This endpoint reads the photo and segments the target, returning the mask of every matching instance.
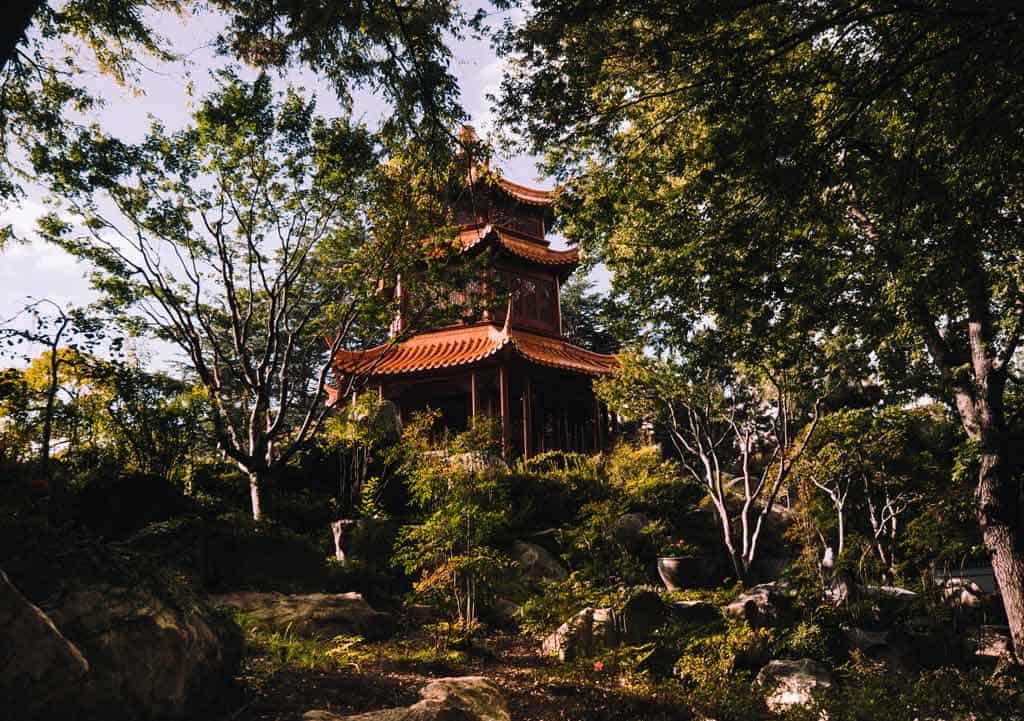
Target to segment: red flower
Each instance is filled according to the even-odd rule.
[[[602,671],[604,667],[604,665],[602,661],[595,661],[594,664],[594,670],[598,672]]]

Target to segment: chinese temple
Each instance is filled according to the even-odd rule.
[[[505,457],[529,457],[548,450],[587,451],[604,448],[617,430],[616,420],[593,394],[592,381],[619,368],[615,357],[589,351],[567,342],[562,331],[559,289],[578,265],[578,249],[555,250],[544,236],[553,219],[553,193],[523,186],[487,173],[470,176],[470,191],[455,202],[455,217],[459,227],[460,258],[485,258],[476,287],[483,288],[489,300],[481,312],[455,323],[362,351],[340,351],[335,358],[335,374],[365,373],[368,386],[395,405],[401,418],[429,407],[440,412],[446,427],[462,431],[478,413],[499,419]],[[406,331],[400,311],[391,328],[392,338],[399,338]],[[402,282],[395,287],[401,304]]]

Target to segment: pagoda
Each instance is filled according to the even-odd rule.
[[[482,312],[396,342],[406,330],[400,310],[391,328],[392,341],[361,351],[338,351],[333,364],[336,376],[355,373],[366,376],[366,385],[394,404],[401,419],[429,407],[440,412],[445,427],[462,431],[478,413],[499,419],[505,457],[529,457],[548,450],[589,451],[604,448],[617,430],[616,420],[594,394],[592,380],[616,372],[619,362],[612,356],[589,351],[567,341],[562,332],[560,288],[579,264],[578,249],[554,250],[545,236],[553,220],[554,193],[520,185],[490,173],[473,172],[469,180],[469,191],[453,202],[458,231],[459,258],[482,257],[481,277],[472,285],[489,290]],[[403,285],[400,279],[395,290],[401,309]]]

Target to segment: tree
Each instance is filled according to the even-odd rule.
[[[402,527],[396,548],[396,559],[410,573],[419,575],[414,590],[420,595],[437,598],[450,608],[464,631],[472,631],[477,624],[481,602],[509,562],[493,545],[498,532],[508,523],[507,482],[498,466],[490,465],[500,453],[500,434],[493,420],[475,420],[470,428],[439,449],[430,441],[440,415],[433,410],[413,418],[403,431],[403,445],[410,496],[421,516],[419,524]]]
[[[787,374],[730,374],[652,359],[636,353],[621,354],[621,372],[598,384],[598,394],[613,408],[627,417],[654,423],[668,438],[685,472],[702,485],[715,510],[723,544],[738,578],[747,579],[756,558],[761,530],[789,476],[814,434],[820,403],[816,401],[807,423],[802,423],[799,395]]]
[[[372,87],[387,97],[391,105],[386,131],[399,134],[414,130],[428,136],[442,152],[449,144],[448,129],[462,117],[455,80],[448,70],[450,54],[445,41],[462,33],[470,21],[457,4],[442,0],[403,4],[392,2],[359,4],[283,2],[279,0],[215,0],[206,4],[191,0],[71,0],[59,3],[42,0],[14,0],[0,37],[0,202],[19,194],[19,179],[34,174],[34,155],[61,143],[78,126],[75,117],[103,102],[83,79],[97,70],[120,84],[140,88],[145,62],[155,60],[168,62],[180,59],[156,30],[158,19],[198,12],[207,26],[223,27],[217,39],[218,49],[255,67],[283,71],[300,63],[329,78],[347,108],[354,88]],[[0,244],[13,233],[9,226],[0,235]]]
[[[618,351],[620,346],[614,331],[614,308],[609,297],[594,291],[594,282],[581,275],[573,277],[562,286],[559,296],[563,334],[573,343],[592,351],[602,353],[612,353]]]
[[[831,413],[822,420],[812,449],[802,457],[793,473],[798,486],[802,486],[799,511],[803,524],[821,542],[815,557],[841,561],[848,552],[876,557],[876,566],[891,580],[901,573],[907,559],[903,558],[905,528],[919,516],[932,497],[951,488],[953,449],[956,439],[945,409],[936,405],[908,409],[900,407],[845,409]],[[931,548],[928,558],[915,559],[919,562],[932,561],[944,551],[940,548]]]
[[[436,236],[447,220],[438,185],[446,181],[445,171],[415,155],[416,146],[383,147],[381,138],[348,119],[317,119],[313,104],[292,91],[276,96],[266,75],[249,84],[226,72],[220,89],[202,104],[189,128],[169,134],[157,123],[143,143],[131,147],[98,133],[80,134],[71,153],[52,156],[47,167],[50,180],[82,223],[82,234],[53,214],[42,223],[46,237],[98,268],[93,283],[135,328],[151,332],[179,346],[209,396],[213,428],[220,449],[249,476],[253,518],[261,517],[260,491],[265,479],[312,439],[330,412],[327,388],[336,351],[385,326],[392,309],[391,278],[416,261],[435,265],[445,258],[426,239]],[[363,382],[359,374],[334,379],[336,399],[346,397]]]
[[[206,388],[189,378],[180,379],[163,372],[149,372],[137,363],[112,363],[94,359],[87,368],[86,380],[90,383],[90,391],[80,402],[88,415],[84,419],[94,430],[94,444],[105,456],[114,458],[121,469],[176,481],[189,488],[188,464],[205,452],[213,451],[203,442],[209,431],[209,406]]]
[[[909,397],[924,392],[949,399],[980,456],[975,508],[1000,588],[1018,655],[1024,647],[1024,546],[1020,469],[1009,464],[1005,395],[1024,325],[1021,267],[1021,183],[1024,147],[1019,131],[1024,119],[1024,47],[1014,2],[977,3],[954,0],[811,3],[788,0],[767,2],[601,3],[555,0],[537,3],[525,26],[504,35],[504,50],[517,56],[503,93],[506,118],[538,148],[548,146],[552,168],[574,179],[565,234],[598,251],[636,307],[678,341],[708,315],[737,348],[757,346],[788,318],[825,336],[839,333],[873,354],[867,360],[892,393]]]
[[[65,309],[50,299],[29,301],[19,313],[5,321],[0,328],[0,340],[6,340],[8,353],[18,353],[18,346],[25,343],[41,345],[47,349],[42,357],[44,381],[41,385],[43,398],[41,436],[39,440],[39,473],[49,486],[51,499],[48,509],[50,525],[59,525],[64,492],[63,480],[53,474],[51,466],[52,437],[63,366],[76,363],[81,357],[81,350],[95,347],[105,339],[105,331],[101,323],[81,309]],[[120,340],[115,338],[112,345],[120,346]],[[26,360],[28,356],[22,353],[21,357]]]

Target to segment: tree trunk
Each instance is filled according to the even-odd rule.
[[[1020,526],[1020,500],[1019,491],[1007,465],[1005,448],[997,448],[982,453],[976,497],[978,517],[985,545],[991,556],[994,574],[999,587],[1010,630],[1015,655],[1018,662],[1024,661],[1024,540]]]
[[[14,57],[17,46],[23,39],[33,17],[42,4],[39,0],[10,0],[6,4],[5,21],[0,32],[0,70],[5,69],[9,61]]]
[[[59,387],[59,359],[57,342],[51,349],[49,376],[40,452],[40,466],[42,475],[49,487],[48,522],[53,528],[60,524],[60,509],[63,502],[63,481],[53,477],[50,460],[50,450],[56,398]],[[58,332],[57,341],[61,336]]]
[[[250,472],[249,475],[251,500],[253,519],[257,521],[261,520],[262,515],[261,506],[261,480],[259,472]]]

